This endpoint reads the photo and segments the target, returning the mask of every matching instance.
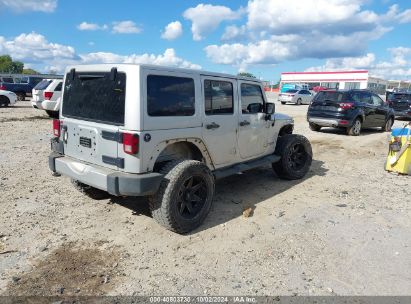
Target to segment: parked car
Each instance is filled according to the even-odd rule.
[[[81,65],[68,68],[64,83],[64,92],[59,119],[53,121],[52,152],[49,157],[49,167],[54,173],[71,177],[76,188],[92,197],[103,197],[109,194],[117,196],[148,196],[153,218],[166,228],[179,233],[189,232],[201,224],[209,212],[213,199],[216,179],[239,173],[260,166],[271,165],[279,177],[289,180],[302,179],[309,170],[312,159],[312,150],[309,142],[304,136],[292,134],[294,122],[288,115],[275,113],[275,104],[267,102],[262,83],[257,79],[193,70],[157,66],[120,64],[116,65],[101,64],[97,65]]]
[[[328,90],[317,93],[308,109],[307,118],[311,130],[318,131],[323,127],[334,127],[346,129],[348,135],[352,135],[356,136],[360,135],[362,128],[379,127],[386,131],[390,131],[395,118],[393,109],[388,106],[378,95],[366,90]]]
[[[310,104],[311,101],[313,97],[313,95],[310,91],[303,89],[304,90],[300,90],[290,89],[292,90],[288,90],[284,93],[280,93],[279,96],[279,101],[283,104],[289,103],[293,103],[298,105],[305,104]]]
[[[32,91],[32,101],[31,101],[33,108],[45,110],[47,114],[51,117],[56,118],[59,116],[59,112],[63,79],[43,79],[40,83],[36,85]]]
[[[399,93],[393,93],[389,96],[387,100],[389,104],[389,105],[394,111],[396,117],[409,118],[411,118],[411,91],[407,91],[409,92]]]
[[[17,97],[15,93],[9,91],[1,90],[0,91],[0,107],[5,106],[3,107],[8,107],[8,106],[16,103],[17,99]]]
[[[304,89],[305,90],[309,90],[309,86],[308,84],[290,83],[285,83],[281,85],[281,88],[280,92],[283,93],[284,93],[289,90],[300,90]]]
[[[21,101],[25,99],[27,95],[31,95],[33,87],[34,88],[42,79],[43,81],[43,77],[39,76],[29,76],[25,77],[22,77],[20,81],[22,81],[20,83],[10,82],[0,82],[0,90],[5,90],[14,92],[17,96],[17,101]]]

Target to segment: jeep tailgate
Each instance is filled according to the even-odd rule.
[[[64,150],[66,155],[90,163],[109,168],[120,170],[124,168],[124,160],[118,157],[118,153],[120,138],[119,128],[124,124],[125,100],[126,78],[125,73],[102,72],[78,72],[72,71],[66,75],[64,89],[62,108],[62,132],[61,137],[64,143]]]

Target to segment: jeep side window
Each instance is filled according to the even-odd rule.
[[[233,86],[231,82],[222,81],[218,81],[204,80],[205,105],[205,111],[206,115],[214,115],[229,114],[233,114]]]
[[[195,112],[195,96],[194,79],[181,77],[154,75],[149,75],[147,78],[147,100],[148,116],[193,116]]]
[[[261,89],[259,85],[256,85],[244,83],[242,84],[241,85],[241,95],[242,113],[245,114],[254,114],[258,113],[263,112],[264,106],[264,101]]]

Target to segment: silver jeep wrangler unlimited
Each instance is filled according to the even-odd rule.
[[[189,232],[201,224],[209,212],[213,198],[216,179],[239,173],[260,166],[271,165],[279,177],[290,180],[303,178],[310,168],[312,157],[311,145],[305,137],[293,134],[293,118],[275,112],[273,103],[268,103],[261,82],[255,79],[208,72],[147,65],[123,64],[101,64],[97,65],[81,65],[68,68],[64,80],[63,97],[60,110],[60,119],[53,121],[52,152],[49,157],[49,168],[57,175],[65,175],[71,178],[75,186],[90,197],[101,198],[109,195],[122,196],[148,196],[152,215],[163,227],[179,233]]]

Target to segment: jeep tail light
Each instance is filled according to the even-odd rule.
[[[133,155],[133,154],[137,154],[139,151],[139,136],[136,134],[127,133],[123,133],[123,150],[125,153]]]
[[[345,102],[343,103],[339,103],[339,107],[342,109],[346,110],[350,109],[354,107],[354,103],[349,102]]]
[[[0,88],[0,90],[6,90],[6,87],[3,85],[1,85]]]
[[[53,92],[49,92],[47,91],[45,92],[44,93],[44,97],[46,100],[50,100],[52,98],[53,94]]]
[[[53,135],[56,137],[60,137],[60,120],[58,119],[54,119],[53,122]]]

